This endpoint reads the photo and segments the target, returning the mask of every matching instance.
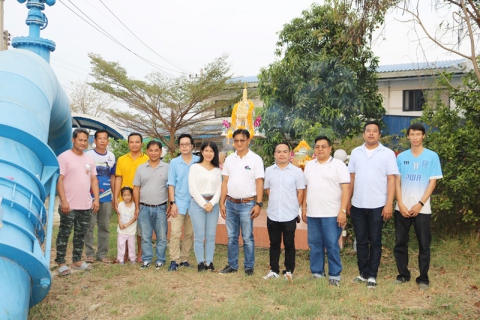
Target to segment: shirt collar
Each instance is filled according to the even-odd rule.
[[[247,153],[244,157],[250,157],[252,153],[253,152],[249,149]],[[236,153],[234,153],[236,157],[241,157],[237,155],[237,151],[234,152]]]
[[[319,162],[317,158],[315,158],[315,162],[319,164],[320,165],[328,164],[329,163],[333,161],[333,157],[331,155],[330,157],[326,162],[322,163]]]
[[[283,169],[292,169],[293,165],[294,164],[290,163]],[[275,163],[273,168],[275,169],[284,170],[282,169]]]

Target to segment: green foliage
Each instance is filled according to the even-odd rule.
[[[226,55],[216,59],[203,68],[203,73],[198,77],[189,78],[185,75],[175,78],[170,78],[158,73],[152,73],[144,80],[139,80],[129,77],[126,70],[117,62],[105,61],[101,56],[94,54],[89,54],[92,66],[92,75],[96,81],[89,84],[94,88],[125,102],[130,110],[126,111],[110,108],[105,111],[109,116],[109,120],[121,128],[125,128],[132,132],[140,132],[146,136],[159,139],[167,147],[169,152],[173,153],[175,149],[175,142],[173,138],[178,131],[185,128],[193,128],[200,123],[212,118],[212,111],[222,107],[230,105],[237,100],[238,89],[241,84],[227,81],[230,79],[229,68]],[[231,99],[218,99],[219,96],[233,97]]]
[[[121,156],[126,154],[130,152],[128,145],[128,141],[123,139],[124,140],[116,140],[112,138],[109,138],[109,148],[115,156],[115,159],[117,159]],[[146,145],[145,141],[142,145],[142,152],[146,152]]]
[[[438,153],[442,164],[443,178],[438,181],[436,191],[432,203],[435,219],[442,220],[457,224],[461,221],[475,225],[480,221],[480,189],[477,184],[480,176],[480,90],[479,82],[473,72],[464,77],[461,87],[453,88],[449,83],[450,76],[444,74],[439,81],[439,86],[448,88],[451,100],[455,102],[455,107],[443,105],[438,98],[425,105],[423,115],[419,121],[426,123],[431,128],[428,132],[425,146]]]
[[[378,60],[367,45],[367,41],[371,34],[371,28],[381,22],[380,18],[373,19],[367,27],[351,5],[342,1],[328,1],[322,6],[313,4],[310,10],[303,11],[302,16],[285,25],[279,36],[276,54],[281,59],[262,69],[259,75],[259,91],[264,104],[262,127],[268,135],[263,144],[271,145],[280,138],[285,139],[289,137],[295,141],[301,139],[303,134],[318,124],[325,128],[331,127],[337,136],[342,138],[355,136],[360,132],[366,120],[373,119],[380,120],[385,113],[381,96],[378,92],[376,71]]]

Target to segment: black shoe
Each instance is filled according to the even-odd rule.
[[[171,263],[168,269],[168,271],[177,271],[178,269],[178,265],[175,261],[171,261]]]
[[[213,263],[212,261],[207,267],[206,265],[206,270],[210,270],[212,272],[216,271],[215,270]]]
[[[254,270],[252,269],[245,269],[245,274],[248,276],[252,276],[254,274]]]
[[[234,269],[228,265],[225,268],[219,271],[220,274],[224,274],[235,273],[238,271],[235,269]]]
[[[206,271],[207,269],[207,268],[204,262],[202,262],[198,264],[197,269],[198,267],[198,272]]]
[[[192,267],[187,260],[186,262],[182,262],[178,265],[182,267],[190,268]]]

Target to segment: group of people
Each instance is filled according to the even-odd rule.
[[[141,268],[145,269],[155,262],[156,270],[166,265],[167,231],[167,218],[171,221],[169,271],[177,271],[179,267],[191,267],[188,260],[190,249],[194,248],[198,271],[215,270],[213,263],[217,222],[220,214],[225,220],[228,238],[228,264],[218,273],[229,274],[239,270],[239,237],[241,231],[244,251],[244,273],[249,276],[254,275],[255,249],[253,230],[253,220],[258,217],[263,206],[264,190],[268,196],[267,225],[270,242],[270,270],[264,279],[280,278],[279,262],[282,239],[285,250],[285,268],[282,272],[285,279],[292,281],[295,267],[295,229],[301,218],[308,226],[308,244],[310,248],[310,269],[314,279],[326,278],[325,255],[328,259],[328,281],[331,286],[340,286],[342,265],[338,240],[350,214],[355,234],[359,275],[352,281],[367,284],[367,288],[375,288],[382,249],[382,223],[392,217],[394,197],[397,201],[394,214],[396,241],[394,252],[399,273],[396,280],[398,284],[410,281],[411,276],[408,267],[408,246],[410,226],[414,226],[419,245],[419,262],[420,276],[415,279],[420,289],[427,289],[429,284],[428,272],[430,263],[431,217],[430,197],[438,179],[443,177],[437,153],[424,148],[425,128],[420,124],[412,124],[406,131],[412,148],[395,157],[394,152],[380,143],[380,125],[375,121],[365,123],[363,135],[365,143],[352,151],[347,168],[343,162],[332,157],[332,142],[327,136],[320,136],[315,139],[315,159],[307,163],[304,172],[290,163],[290,145],[285,142],[279,143],[274,150],[275,164],[264,170],[262,158],[248,148],[251,140],[248,130],[240,129],[233,133],[235,152],[226,158],[221,170],[218,148],[212,141],[201,144],[199,157],[193,154],[194,140],[189,134],[181,134],[178,139],[180,154],[168,164],[161,161],[162,145],[154,139],[147,144],[146,155],[141,152],[142,136],[134,132],[128,137],[129,153],[119,158],[116,164],[112,153],[106,150],[108,139],[107,131],[95,132],[95,149],[84,153],[88,140],[88,134],[83,128],[73,131],[73,148],[59,155],[60,173],[57,188],[60,199],[61,220],[57,243],[57,261],[60,275],[71,274],[65,260],[67,241],[74,226],[72,269],[90,270],[93,260],[109,262],[106,257],[108,249],[108,225],[113,206],[118,215],[117,262],[124,264],[126,260],[142,262]],[[93,227],[98,223],[98,248],[95,258],[93,247]],[[81,261],[84,243],[86,248],[87,261]],[[135,233],[138,241],[138,259],[135,253]],[[156,241],[154,261],[152,239]]]

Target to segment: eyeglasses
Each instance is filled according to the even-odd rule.
[[[233,142],[236,143],[244,143],[248,140],[244,139],[238,139],[240,140],[234,139]]]
[[[330,147],[329,145],[315,145],[315,147],[313,148],[318,149],[326,149]]]
[[[179,145],[181,146],[179,147],[187,147],[191,146],[191,143],[184,143]]]

